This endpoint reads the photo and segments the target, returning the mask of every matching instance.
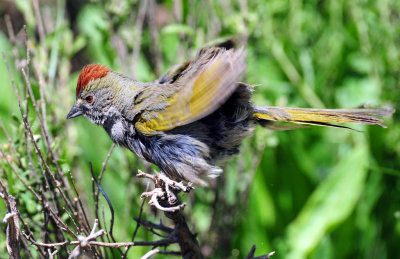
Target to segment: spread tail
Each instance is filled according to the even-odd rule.
[[[349,127],[333,124],[336,123],[363,124],[378,125],[384,128],[387,128],[382,124],[383,120],[374,116],[389,116],[395,111],[392,109],[307,109],[297,108],[275,107],[256,107],[253,116],[261,125],[273,129],[289,129],[296,128],[296,126],[275,125],[273,122],[288,122],[296,124],[303,124],[320,126],[324,126],[344,128],[349,128]]]

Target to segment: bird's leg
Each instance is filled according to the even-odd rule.
[[[179,202],[179,201],[176,195],[178,193],[181,191],[188,192],[194,188],[192,184],[185,185],[181,182],[174,181],[168,177],[163,173],[159,173],[155,175],[145,173],[139,170],[137,176],[140,178],[147,178],[151,180],[155,184],[155,189],[151,191],[142,193],[141,198],[150,198],[149,204],[163,211],[167,211],[172,212],[178,210],[182,210],[186,204],[184,203],[173,206],[175,204]],[[171,206],[165,207],[160,205],[159,200],[164,200],[166,196],[168,200],[168,205],[172,205]]]
[[[157,176],[164,184],[166,193],[170,204],[174,204],[178,201],[177,200],[176,194],[180,192],[181,191],[185,192],[189,192],[190,190],[194,189],[192,183],[188,183],[188,185],[184,185],[183,182],[178,182],[171,179],[163,173],[161,172],[157,174]],[[172,192],[171,190],[170,188],[172,188]]]

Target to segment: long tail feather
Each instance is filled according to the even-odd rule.
[[[261,122],[288,122],[298,124],[304,124],[320,126],[326,126],[344,128],[349,128],[345,126],[332,124],[333,123],[367,124],[372,125],[378,125],[384,128],[387,128],[382,124],[383,120],[374,116],[389,116],[395,111],[392,109],[306,109],[298,108],[276,107],[256,107],[252,117]]]

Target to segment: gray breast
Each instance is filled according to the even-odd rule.
[[[124,124],[121,118],[120,120],[115,120],[111,127],[111,129],[109,133],[112,140],[117,143],[120,143],[124,141],[124,137],[125,131]]]

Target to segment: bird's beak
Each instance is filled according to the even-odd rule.
[[[75,104],[74,105],[71,109],[66,118],[67,119],[71,119],[79,116],[83,114],[83,112],[81,108]]]

